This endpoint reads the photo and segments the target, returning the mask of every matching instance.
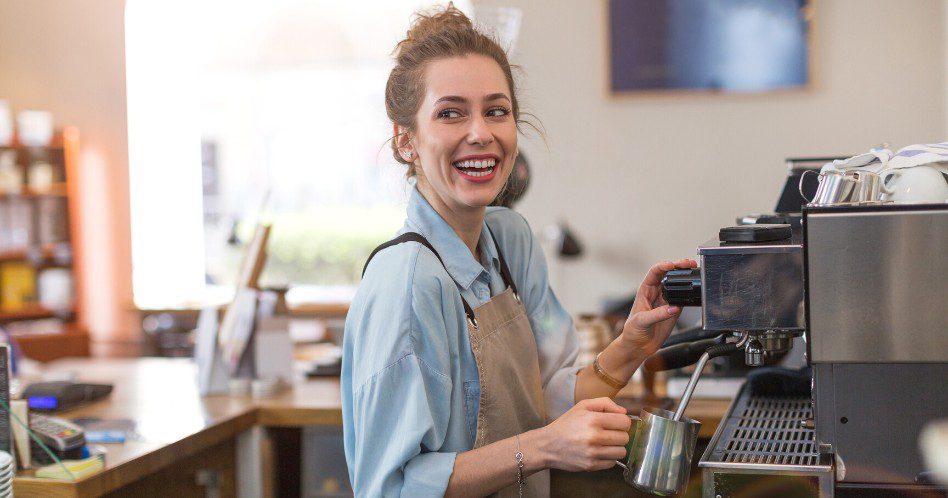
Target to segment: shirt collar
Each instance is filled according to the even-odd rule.
[[[496,245],[496,241],[493,239],[485,221],[481,234],[479,243],[481,246],[481,252],[487,262],[488,260],[493,268],[499,271],[499,264],[498,251]]]
[[[439,254],[448,273],[463,289],[469,289],[476,278],[487,271],[473,255],[451,226],[445,221],[415,187],[412,187],[408,203],[406,227],[408,231],[415,231],[424,236]],[[496,247],[485,223],[482,228],[479,244],[486,259],[496,267],[498,263]]]

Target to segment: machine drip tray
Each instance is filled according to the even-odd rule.
[[[712,498],[734,496],[787,496],[798,497],[833,496],[833,468],[831,456],[819,454],[814,430],[803,426],[802,422],[813,417],[809,396],[750,396],[746,383],[740,390],[714,435],[699,464],[703,474],[703,496]]]

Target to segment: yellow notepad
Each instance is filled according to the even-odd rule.
[[[93,456],[88,458],[80,460],[63,460],[62,463],[72,474],[76,480],[95,473],[103,469],[104,464],[101,458],[97,456]],[[71,480],[71,478],[59,464],[52,464],[40,468],[36,470],[35,476],[39,478],[45,478]]]

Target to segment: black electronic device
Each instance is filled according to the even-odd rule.
[[[79,426],[65,419],[31,412],[29,424],[31,430],[60,460],[81,458],[82,448],[86,443],[84,430]],[[36,441],[31,439],[31,460],[34,465],[47,465],[55,462],[39,445]]]
[[[309,378],[320,377],[338,377],[341,373],[341,357],[330,362],[314,364],[311,369],[306,372],[306,376]]]
[[[719,232],[719,241],[727,243],[746,243],[769,242],[791,239],[792,233],[792,227],[788,224],[756,224],[752,225],[743,225],[721,228]]]
[[[78,405],[103,398],[111,392],[113,385],[105,384],[75,383],[67,381],[52,381],[31,384],[23,391],[22,398],[27,399],[30,410],[39,411],[55,411],[68,409]]]
[[[10,379],[11,375],[10,366],[10,346],[5,344],[0,344],[0,400],[2,400],[2,410],[0,410],[0,450],[1,450],[13,455],[13,441],[10,411]]]
[[[736,218],[736,225],[742,225],[765,224],[786,224],[790,225],[792,229],[797,230],[802,228],[802,215],[798,213],[788,213],[786,214],[752,214]]]

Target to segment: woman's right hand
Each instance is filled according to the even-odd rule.
[[[568,471],[586,471],[607,469],[614,466],[616,460],[622,460],[626,454],[625,446],[629,439],[628,431],[631,425],[631,420],[626,414],[626,409],[620,406],[610,399],[605,397],[583,400],[575,404],[571,409],[551,423],[541,429],[549,458],[550,467]]]

